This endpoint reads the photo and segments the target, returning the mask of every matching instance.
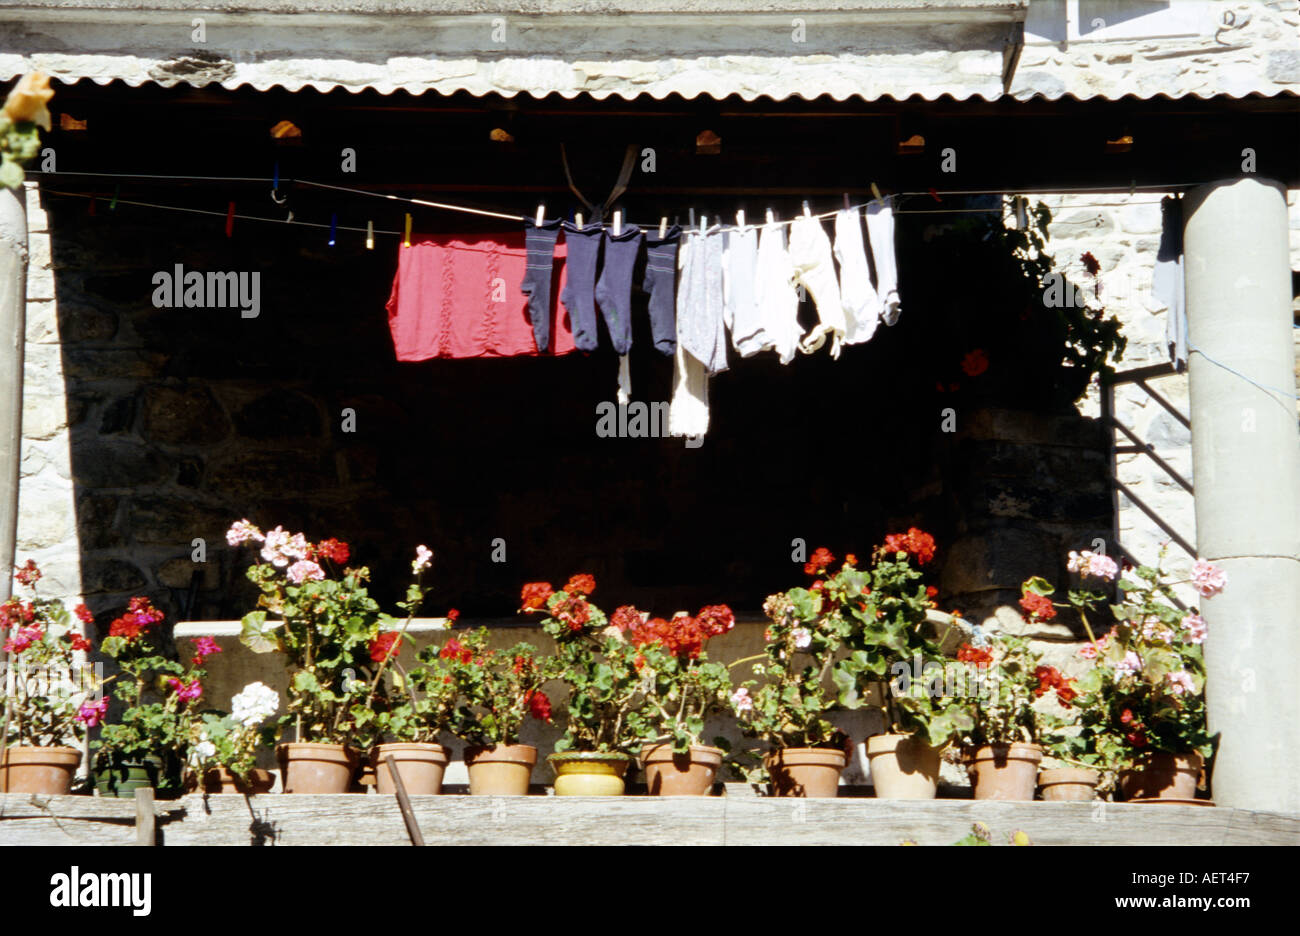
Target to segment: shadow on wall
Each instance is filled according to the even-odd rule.
[[[551,359],[498,359],[396,364],[384,314],[397,243],[382,239],[374,252],[271,225],[246,225],[230,240],[208,220],[129,209],[89,216],[82,199],[44,198],[49,213],[77,515],[78,550],[87,600],[106,623],[132,594],[147,594],[174,618],[231,619],[252,608],[252,589],[242,576],[251,556],[228,548],[223,533],[236,518],[350,542],[355,560],[372,568],[376,595],[388,606],[401,595],[417,542],[436,552],[429,616],[457,607],[466,618],[511,615],[522,582],[592,572],[603,607],[632,602],[661,614],[721,601],[756,612],[767,594],[805,581],[792,544],[865,554],[886,532],[916,524],[934,532],[941,548],[933,579],[952,602],[1007,587],[1010,566],[1053,577],[1067,548],[1086,548],[1093,530],[1108,536],[1112,521],[1104,477],[1104,441],[1095,425],[1072,412],[1031,416],[949,387],[979,328],[945,331],[943,315],[981,316],[978,301],[935,312],[920,283],[934,279],[919,224],[899,224],[902,321],[832,362],[824,351],[782,367],[771,353],[739,361],[710,384],[712,430],[699,449],[667,438],[600,438],[596,405],[614,397],[617,360],[609,351]],[[154,275],[183,271],[259,273],[259,315],[245,319],[237,308],[156,308]],[[668,400],[672,361],[654,352],[644,311],[638,305],[631,365],[636,400]],[[978,296],[978,283],[951,283]],[[200,540],[207,562],[191,561]]]

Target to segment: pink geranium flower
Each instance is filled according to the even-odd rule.
[[[183,683],[178,679],[173,677],[168,679],[168,684],[176,693],[179,700],[183,702],[198,700],[202,694],[202,687],[199,680],[195,679],[188,683]]]
[[[288,567],[287,576],[294,584],[299,585],[308,580],[323,580],[325,576],[324,572],[316,562],[309,560],[301,560]]]
[[[1193,565],[1192,576],[1192,583],[1202,597],[1210,597],[1220,592],[1225,587],[1227,580],[1226,572],[1211,563],[1198,559]]]
[[[76,720],[84,724],[88,728],[94,728],[104,719],[110,701],[106,695],[95,702],[86,701],[82,703],[75,717]]]
[[[1185,616],[1181,623],[1187,634],[1187,639],[1194,644],[1200,644],[1204,642],[1207,634],[1207,628],[1206,624],[1201,616],[1197,614],[1193,614]]]

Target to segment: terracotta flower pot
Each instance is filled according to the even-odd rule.
[[[866,743],[866,752],[877,797],[895,799],[932,799],[936,797],[940,770],[940,752],[913,735],[885,734],[868,737]]]
[[[632,759],[621,753],[565,752],[550,755],[548,759],[556,773],[554,789],[556,796],[622,796],[625,788],[624,777]]]
[[[47,747],[25,746],[11,746],[4,749],[3,761],[0,765],[0,791],[12,793],[33,793],[49,795],[65,795],[69,793],[75,772],[81,761],[81,751],[75,748],[59,746]]]
[[[1153,753],[1140,759],[1132,766],[1119,772],[1118,783],[1125,800],[1133,800],[1194,799],[1204,761],[1199,753],[1183,754]]]
[[[974,800],[1032,801],[1035,793],[1038,767],[1043,755],[1043,748],[1036,744],[1015,742],[979,747],[967,760],[972,783]]]
[[[643,745],[640,761],[645,770],[648,788],[651,795],[668,796],[704,796],[710,793],[725,752],[717,748],[693,744],[687,753],[675,753],[670,742]]]
[[[537,760],[538,752],[536,747],[524,744],[509,745],[471,746],[466,748],[464,758],[468,770],[470,793],[474,795],[527,795],[532,772]]]
[[[410,795],[436,795],[440,793],[445,769],[449,761],[448,751],[437,743],[391,743],[378,745],[372,756],[378,794],[393,795],[396,791],[386,757],[392,755],[406,792]]]
[[[843,750],[831,748],[782,748],[767,754],[764,761],[770,776],[773,795],[781,796],[817,798],[833,798],[837,796],[840,775],[847,764],[847,755]]]
[[[280,743],[275,749],[282,771],[282,792],[289,794],[340,794],[348,792],[359,761],[357,753],[344,745],[298,742]]]
[[[204,794],[216,794],[255,795],[269,793],[273,787],[275,778],[270,771],[259,768],[252,768],[246,777],[241,778],[223,767],[209,769],[204,772],[200,788]]]
[[[1100,778],[1100,772],[1086,768],[1067,767],[1041,770],[1039,774],[1039,785],[1042,801],[1093,801],[1096,795],[1096,786]]]

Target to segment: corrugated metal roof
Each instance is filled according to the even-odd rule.
[[[66,81],[205,86],[394,92],[609,99],[674,97],[755,100],[1001,99],[1008,46],[1025,17],[1028,0],[638,0],[616,4],[600,0],[407,0],[394,7],[369,0],[26,0],[21,7],[0,8],[0,79],[38,68]],[[1018,99],[1172,98],[1295,94],[1300,88],[1300,30],[1277,42],[1278,24],[1260,12],[1226,44],[1213,35],[1118,43],[1031,43],[1024,48],[1008,96]],[[202,14],[203,41],[194,40],[193,19]],[[530,11],[495,16],[514,6]]]

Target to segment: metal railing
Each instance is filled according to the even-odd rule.
[[[1154,509],[1118,478],[1117,455],[1135,453],[1145,455],[1190,496],[1195,494],[1193,484],[1156,452],[1154,448],[1115,416],[1114,387],[1125,384],[1136,385],[1187,429],[1191,429],[1190,418],[1147,382],[1152,379],[1180,373],[1172,364],[1165,363],[1123,371],[1102,380],[1100,398],[1102,421],[1111,432],[1108,470],[1113,489],[1115,525],[1113,540],[1117,553],[1134,565],[1143,564],[1119,541],[1119,497],[1120,493],[1155,524],[1193,560],[1197,555],[1195,544],[1181,534]],[[1115,430],[1129,441],[1124,444],[1115,444]],[[1185,610],[1182,604],[1175,601],[1179,608]]]

